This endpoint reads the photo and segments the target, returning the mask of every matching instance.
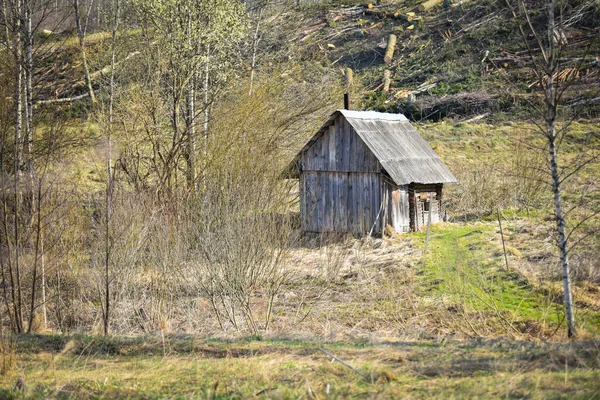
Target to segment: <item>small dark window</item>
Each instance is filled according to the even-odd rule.
[[[427,199],[424,202],[423,209],[425,212],[429,212],[430,208],[430,201],[431,200]]]

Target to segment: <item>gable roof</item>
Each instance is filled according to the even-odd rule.
[[[458,181],[452,173],[404,115],[400,114],[393,114],[370,111],[336,110],[295,157],[291,165],[295,166],[304,154],[324,133],[340,114],[344,117],[377,158],[396,185],[405,185],[411,183],[431,184],[436,183],[450,183]]]

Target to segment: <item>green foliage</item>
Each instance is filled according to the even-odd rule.
[[[248,33],[248,19],[244,3],[238,0],[133,0],[133,8],[146,32],[153,34],[153,38],[157,43],[152,48],[168,57],[169,61],[167,72],[173,75],[173,80],[181,85],[185,85],[199,73],[200,66],[207,62],[208,57],[211,61],[210,70],[214,81],[222,81],[226,79],[231,68],[231,53],[235,47]],[[184,89],[174,87],[176,91]]]
[[[387,96],[383,91],[379,91],[369,93],[368,98],[365,105],[366,109],[371,110],[382,112],[389,112],[390,105],[387,101]]]
[[[438,83],[436,87],[428,90],[428,94],[435,96],[441,96],[455,94],[463,92],[471,92],[475,91],[480,87],[481,83],[481,78],[474,73],[475,72],[470,71],[465,77],[454,81],[448,82],[442,81]]]

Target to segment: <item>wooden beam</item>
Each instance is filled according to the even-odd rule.
[[[388,43],[384,59],[385,64],[389,64],[392,62],[395,49],[396,41],[397,40],[396,35],[392,34],[389,35]]]
[[[403,13],[399,11],[398,11],[393,14],[394,18],[400,20],[408,22],[411,22],[415,16],[414,13]]]
[[[438,5],[443,3],[443,0],[428,0],[420,5],[418,9],[420,11],[427,11]]]
[[[384,71],[383,86],[383,90],[385,93],[389,92],[391,81],[391,71],[387,69]]]
[[[353,71],[351,68],[347,68],[345,72],[346,84],[346,93],[349,93],[352,85],[353,85]]]

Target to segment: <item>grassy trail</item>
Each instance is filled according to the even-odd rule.
[[[553,298],[544,292],[544,287],[523,275],[513,263],[514,259],[512,254],[508,254],[510,262],[507,269],[497,227],[490,223],[479,223],[472,225],[447,224],[434,229],[428,254],[424,256],[417,273],[419,293],[421,297],[429,296],[434,301],[443,302],[461,325],[468,328],[464,333],[468,336],[480,337],[486,334],[474,326],[485,326],[481,320],[486,318],[490,329],[494,324],[500,330],[517,334],[537,334],[544,331],[547,338],[564,326],[564,314],[560,293]],[[577,309],[580,324],[584,331],[593,336],[597,335],[600,328],[597,322],[600,313],[591,309]],[[424,233],[416,235],[424,243]],[[508,250],[519,253],[515,249],[509,246]]]

